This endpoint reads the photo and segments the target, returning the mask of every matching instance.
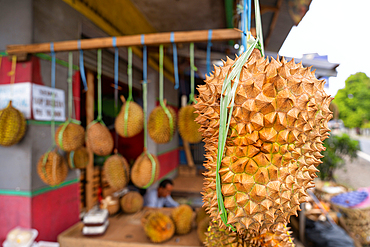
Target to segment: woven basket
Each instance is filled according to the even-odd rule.
[[[68,172],[68,167],[66,162],[64,158],[55,151],[50,151],[41,156],[38,162],[37,169],[38,174],[42,181],[47,184],[51,186],[53,186],[57,185],[61,183],[66,179]]]
[[[332,204],[334,209],[335,208],[340,211],[343,216],[344,221],[350,232],[352,232],[355,237],[362,243],[360,244],[370,244],[370,207],[364,208],[348,208],[340,206],[336,204]]]

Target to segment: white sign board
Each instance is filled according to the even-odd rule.
[[[33,84],[32,87],[32,108],[33,116],[34,120],[49,121],[52,119],[52,95],[53,89],[49,87]],[[65,92],[60,89],[54,89],[54,98],[55,102],[54,113],[54,121],[65,121]]]
[[[16,83],[12,85],[6,84],[8,85],[0,85],[0,109],[6,108],[10,100],[12,100],[12,106],[21,111],[26,119],[30,119],[31,117],[31,92],[32,84],[28,82],[26,83]]]

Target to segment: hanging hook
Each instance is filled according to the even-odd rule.
[[[170,41],[172,43],[173,51],[173,55],[174,71],[175,83],[175,87],[173,88],[178,89],[179,87],[179,82],[178,65],[177,48],[177,46],[175,42],[174,36],[174,32],[171,32]]]

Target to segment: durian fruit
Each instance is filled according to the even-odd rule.
[[[110,156],[104,163],[104,168],[103,166],[105,177],[108,183],[113,189],[118,190],[123,188],[128,184],[129,180],[129,165],[126,159],[122,156],[118,154],[117,154]]]
[[[325,93],[324,88],[325,80],[317,80],[310,68],[304,68],[301,63],[297,64],[292,60],[288,62],[284,59],[261,58],[259,50],[253,52],[241,71],[239,84],[236,90],[235,101],[220,169],[221,192],[228,217],[227,222],[237,229],[240,234],[244,233],[248,229],[257,232],[264,229],[275,230],[279,223],[285,224],[291,216],[296,214],[300,203],[306,201],[306,190],[314,186],[313,180],[316,176],[317,168],[323,156],[319,153],[325,149],[322,143],[329,136],[327,122],[333,117],[328,107],[332,98]],[[212,75],[206,78],[206,84],[197,88],[200,94],[195,107],[200,116],[195,120],[202,125],[200,129],[204,139],[207,159],[204,165],[208,169],[205,173],[205,184],[203,194],[203,200],[208,212],[213,220],[221,222],[216,194],[216,169],[220,114],[220,98],[222,87],[226,75],[232,72],[234,61],[228,58],[223,67],[216,67]]]
[[[230,231],[223,227],[219,227],[217,222],[213,222],[211,221],[208,228],[207,232],[205,233],[206,237],[206,239],[204,243],[206,247],[248,247],[248,245],[243,235],[241,235],[236,232],[234,232]]]
[[[199,224],[204,218],[208,218],[209,217],[204,207],[199,208],[196,212],[196,223]]]
[[[269,231],[265,229],[258,233],[251,231],[244,235],[233,232],[228,230],[224,227],[219,227],[217,222],[211,222],[206,235],[205,245],[208,247],[221,247],[225,246],[229,247],[294,247],[292,239],[289,235],[288,229],[284,227],[283,223],[278,225],[275,231]]]
[[[75,150],[67,153],[67,161],[70,169],[85,169],[89,162],[89,154],[87,148],[86,148],[82,146]]]
[[[210,222],[210,217],[206,216],[208,217],[203,218],[200,221],[197,225],[197,232],[198,238],[201,243],[205,243],[206,239],[206,233],[207,233]]]
[[[160,243],[168,240],[173,236],[175,231],[175,227],[173,222],[170,218],[170,217],[160,212],[153,212],[148,215],[144,221],[144,230],[146,234],[150,239],[152,242],[156,243]]]
[[[144,201],[142,196],[138,192],[134,191],[131,191],[126,194],[120,199],[120,204],[123,211],[123,212],[128,213],[135,213],[139,211],[143,208]]]
[[[87,137],[86,141],[90,144],[90,147],[94,154],[101,156],[105,156],[111,154],[112,151],[114,147],[114,142],[112,136],[107,127],[98,122],[88,127],[86,137]]]
[[[181,134],[182,139],[190,143],[198,143],[202,140],[202,136],[201,133],[197,130],[200,128],[200,124],[198,124],[195,120],[198,116],[200,114],[194,113],[195,109],[193,105],[188,105],[184,107],[183,107],[179,110],[178,117],[178,129],[180,136]]]
[[[173,120],[172,131],[172,136],[171,133],[170,122],[165,112],[161,106],[157,106],[150,114],[148,120],[148,131],[149,135],[153,141],[159,144],[161,144],[166,143],[170,141],[175,132],[176,122],[176,112],[171,107],[167,107],[171,115]]]
[[[66,178],[68,173],[68,169],[67,164],[65,160],[61,155],[56,152],[58,151],[51,151],[47,153],[46,153],[40,157],[40,158],[37,165],[37,171],[39,176],[43,182],[47,184],[52,186],[57,185],[63,182]],[[46,154],[47,156],[48,157],[44,158]]]
[[[189,205],[183,204],[173,209],[171,213],[171,218],[172,218],[175,225],[176,233],[176,234],[183,235],[181,234],[186,234],[191,231],[193,216],[193,211],[191,207]]]
[[[131,170],[131,180],[135,186],[139,188],[143,188],[145,186],[151,181],[152,175],[152,163],[148,156],[146,152],[143,152],[136,160]],[[152,154],[153,159],[154,157],[155,163],[155,174],[153,182],[154,182],[158,179],[159,173],[159,162],[156,156]]]
[[[118,134],[122,137],[128,138],[134,136],[138,134],[142,131],[144,122],[144,115],[142,107],[136,103],[132,101],[126,102],[123,96],[121,96],[121,99],[124,104],[122,106],[120,112],[116,118],[115,121],[115,129]],[[129,104],[128,109],[128,116],[126,125],[125,127],[124,119],[126,104]],[[127,128],[127,131],[125,135],[125,132],[125,128]]]
[[[1,110],[0,111],[0,145],[5,146],[9,146],[13,145],[17,143],[21,140],[25,133],[26,129],[26,121],[22,113],[18,110],[12,106],[12,101],[10,101],[7,107]]]
[[[80,125],[75,123],[65,122],[64,124],[60,125],[56,131],[55,138],[55,142],[59,148],[67,152],[69,152],[75,150],[83,145],[85,141],[85,132],[84,128]],[[65,128],[63,132],[61,133],[62,128]],[[68,125],[65,127],[66,123]]]

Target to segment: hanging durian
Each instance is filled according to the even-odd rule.
[[[111,154],[114,147],[114,142],[111,134],[106,126],[99,122],[96,122],[87,128],[86,140],[90,145],[90,147],[94,154],[101,156],[105,156]]]
[[[43,182],[51,186],[54,186],[59,184],[63,182],[66,178],[68,173],[68,169],[67,164],[65,160],[61,155],[56,152],[58,151],[50,151],[41,156],[38,162],[37,167],[37,171],[39,176]]]
[[[153,156],[154,165],[151,160],[148,156],[147,152],[143,152],[136,160],[131,170],[131,180],[135,186],[139,187],[140,188],[146,187],[154,182],[158,179],[159,173],[159,162],[156,156],[151,154],[152,158]],[[153,173],[153,165],[155,170]]]
[[[0,145],[5,146],[9,146],[13,145],[17,143],[21,140],[25,133],[26,129],[26,121],[22,113],[18,110],[12,106],[12,101],[10,101],[7,107],[1,110],[0,111]]]
[[[61,125],[60,125],[56,131],[55,138],[55,142],[58,146],[58,147],[67,152],[69,152],[78,149],[78,148],[83,146],[85,141],[85,131],[83,127],[81,125],[67,121]]]
[[[279,223],[285,224],[291,215],[295,215],[299,209],[299,204],[306,200],[306,190],[314,185],[313,180],[316,176],[317,168],[323,156],[319,152],[324,150],[322,143],[329,136],[327,122],[331,119],[332,115],[328,107],[332,99],[324,90],[325,80],[317,80],[310,68],[304,68],[301,63],[297,64],[293,60],[288,62],[284,58],[275,60],[262,57],[260,51],[255,50],[241,69],[239,82],[235,95],[235,100],[225,146],[224,153],[219,171],[221,184],[221,191],[227,215],[227,223],[236,228],[240,234],[253,230],[257,232],[266,229],[275,230]],[[200,115],[196,120],[201,126],[201,131],[204,139],[207,159],[204,165],[208,170],[205,174],[205,185],[203,194],[204,202],[208,212],[213,220],[221,222],[216,193],[216,170],[220,115],[220,99],[223,83],[227,75],[234,69],[233,64],[236,62],[228,58],[222,67],[215,67],[212,75],[206,77],[205,84],[198,87],[199,95],[198,102],[195,107]]]
[[[88,150],[84,147],[82,146],[73,151],[67,153],[67,161],[70,168],[71,169],[84,169],[88,165],[89,159],[89,155]]]
[[[122,95],[121,99],[124,104],[122,106],[120,112],[115,121],[115,129],[117,133],[121,136],[126,138],[134,136],[138,134],[142,131],[144,122],[144,115],[142,107],[133,101],[128,101],[127,103]],[[126,104],[128,104],[128,108],[127,121],[125,124],[125,116]]]
[[[118,190],[123,188],[128,184],[129,180],[129,165],[127,161],[124,157],[119,154],[117,154],[110,156],[104,163],[104,174],[106,179],[108,183],[113,189]]]
[[[172,126],[170,125],[170,121],[164,110],[161,106],[157,106],[150,114],[148,120],[148,131],[149,135],[153,141],[159,144],[161,144],[169,142],[172,138],[175,132],[176,122],[176,112],[171,107],[167,107],[172,117],[173,123],[172,121]]]
[[[198,143],[202,140],[202,136],[200,132],[197,130],[200,128],[200,124],[198,124],[195,120],[199,114],[198,114],[193,111],[196,111],[193,105],[188,105],[184,107],[183,107],[179,110],[178,117],[178,129],[179,133],[184,140],[189,142],[190,143]]]

